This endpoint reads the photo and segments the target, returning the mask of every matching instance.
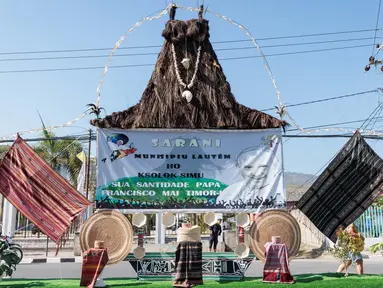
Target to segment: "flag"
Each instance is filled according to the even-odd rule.
[[[87,208],[91,203],[74,188],[35,152],[19,135],[16,140],[1,163],[0,168],[0,193],[18,210],[27,218],[38,227],[41,231],[58,244],[61,238],[68,229],[73,219]]]
[[[84,186],[85,188],[86,172],[86,155],[83,151],[78,154],[77,153],[77,158],[81,160],[82,161],[82,165],[80,171],[78,175],[77,182],[77,189],[81,194],[85,196],[85,191]]]
[[[85,162],[86,164],[86,155],[84,151],[83,151],[79,153],[75,156],[84,163]]]

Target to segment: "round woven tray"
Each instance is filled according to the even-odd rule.
[[[108,250],[108,255],[109,259],[108,264],[115,264],[120,262],[126,258],[132,248],[133,236],[133,230],[131,224],[125,216],[121,212],[112,210],[101,210],[90,217],[83,225],[80,232],[80,245],[83,252],[84,252],[91,248],[94,248],[94,244],[96,240],[100,241],[104,241],[104,245]]]
[[[257,217],[250,228],[249,235],[249,245],[255,256],[262,261],[265,262],[265,249],[264,245],[268,242],[271,242],[272,236],[280,236],[282,243],[286,244],[289,250],[289,257],[290,259],[296,255],[299,251],[301,240],[301,230],[299,225],[295,218],[288,212],[284,210],[270,210],[262,213]]]

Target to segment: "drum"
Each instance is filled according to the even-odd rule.
[[[80,245],[83,252],[84,252],[91,248],[94,248],[95,241],[103,241],[106,249],[107,247],[109,260],[108,265],[118,263],[124,260],[128,255],[132,247],[133,239],[133,231],[131,223],[128,220],[121,212],[114,210],[100,210],[91,216],[83,225],[80,232]]]
[[[288,247],[290,259],[296,255],[299,251],[301,240],[301,230],[297,221],[290,213],[285,210],[268,210],[258,215],[253,222],[250,228],[249,235],[249,245],[256,257],[264,262],[265,260],[265,244],[268,242],[272,242],[272,237],[278,235],[283,243]]]

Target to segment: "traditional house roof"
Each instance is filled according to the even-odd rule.
[[[102,119],[91,120],[91,124],[100,128],[118,128],[122,129],[143,128],[158,128],[213,129],[217,128],[226,129],[263,129],[283,127],[287,123],[267,114],[240,104],[236,101],[217,57],[209,40],[209,22],[205,19],[200,18],[186,21],[176,20],[169,20],[162,34],[166,40],[159,55],[152,75],[139,103],[123,111],[113,113]],[[182,96],[185,89],[180,83],[181,79],[185,84],[189,84],[192,80],[195,69],[197,69],[193,86],[189,89],[193,96],[190,103]],[[190,60],[190,66],[188,70],[181,62],[186,57]],[[199,62],[197,58],[199,48],[201,50]],[[174,52],[176,56],[176,61],[174,61]]]

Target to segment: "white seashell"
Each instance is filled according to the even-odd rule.
[[[181,63],[184,67],[185,69],[189,69],[190,67],[190,59],[188,58],[184,58],[181,62]]]
[[[136,247],[133,251],[134,256],[138,259],[141,259],[145,257],[146,253],[145,248],[141,247]]]
[[[186,90],[182,93],[182,97],[186,98],[187,102],[190,103],[193,97],[192,93],[188,90]]]
[[[134,214],[132,218],[132,224],[137,227],[139,227],[139,228],[144,226],[145,224],[146,226],[147,219],[146,215],[142,213],[137,213],[139,214]]]

